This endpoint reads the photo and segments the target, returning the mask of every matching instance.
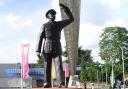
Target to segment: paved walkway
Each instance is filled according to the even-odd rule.
[[[31,88],[34,89],[83,89],[81,88]]]

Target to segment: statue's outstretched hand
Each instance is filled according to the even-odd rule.
[[[61,3],[58,5],[63,9],[68,9],[68,7]]]

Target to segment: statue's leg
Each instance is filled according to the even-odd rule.
[[[54,56],[53,54],[53,59],[55,63],[56,67],[57,79],[58,83],[58,87],[64,87],[65,83],[64,85],[64,74],[63,69],[62,65],[63,67],[61,55],[59,55],[55,54]]]
[[[44,87],[46,87],[44,88],[51,87],[51,72],[52,58],[52,54],[46,53],[42,55],[44,55]]]

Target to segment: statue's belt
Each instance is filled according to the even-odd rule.
[[[45,41],[54,42],[60,42],[60,39],[52,39],[46,38]]]

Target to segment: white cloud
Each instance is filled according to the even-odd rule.
[[[102,32],[102,27],[98,26],[95,25],[90,23],[84,22],[85,23],[81,23],[80,27],[79,40],[79,46],[82,46],[84,50],[85,49],[89,49],[92,50],[92,55],[95,60],[93,61],[97,61],[101,62],[99,55],[99,48],[100,36]]]
[[[126,25],[126,24],[123,18],[119,17],[113,20],[110,20],[105,23],[103,27],[116,26],[121,26],[122,27]]]
[[[38,58],[37,58],[35,50],[36,46],[36,42],[41,25],[42,24],[45,22],[46,22],[45,16],[42,16],[43,11],[44,13],[44,8],[43,10],[39,10],[40,9],[36,10],[36,11],[32,13],[28,16],[28,14],[23,17],[23,15],[18,15],[11,13],[7,15],[1,16],[0,17],[2,20],[2,21],[0,20],[1,25],[0,28],[1,28],[0,31],[2,31],[0,36],[0,40],[4,41],[2,45],[0,43],[0,50],[1,48],[0,55],[1,55],[0,58],[0,63],[15,63],[21,62],[21,43],[25,44],[28,43],[30,44],[29,58],[29,62],[32,63],[36,63]],[[9,47],[3,47],[8,43],[10,42],[4,40],[6,39],[7,40],[8,36],[11,40],[12,38],[12,41],[14,42],[7,46]],[[12,31],[9,30],[12,29],[10,30],[15,29],[23,29],[19,31],[14,30]],[[5,29],[7,34],[4,33],[3,29]],[[12,51],[8,51],[9,48]],[[7,60],[10,60],[11,58],[11,61],[10,62]],[[28,17],[30,18],[27,18]]]
[[[79,40],[79,45],[81,46],[82,45],[86,47],[90,47],[89,46],[94,44],[97,43],[98,43],[100,35],[102,31],[101,27],[95,25],[90,23],[81,23],[80,27]]]
[[[51,2],[52,8],[54,8],[55,9],[57,13],[56,16],[57,17],[56,20],[61,20],[61,15],[60,11],[59,0],[52,0],[52,4]]]
[[[123,0],[98,0],[99,2],[105,5],[109,5],[107,6],[110,7],[113,9],[119,9],[121,6],[121,1]]]
[[[36,42],[35,41],[31,41],[30,44],[30,55],[29,59],[31,63],[37,63],[38,58],[35,51],[36,49]]]
[[[0,6],[2,6],[4,4],[1,0],[0,2]]]
[[[15,15],[11,13],[6,16],[6,20],[11,27],[15,29],[27,27],[32,25],[32,23],[31,19],[27,18],[25,18],[19,15]]]
[[[111,0],[110,5],[113,9],[119,9],[121,5],[121,0]]]
[[[17,51],[18,50],[14,49],[18,47],[14,46],[16,47],[12,46],[9,46],[11,45],[14,43],[12,43],[9,45],[8,46],[2,45],[4,44],[0,45],[0,50],[1,48],[0,53],[0,63],[18,63],[18,59],[17,54],[18,56]],[[10,53],[9,51],[10,49]]]
[[[86,7],[85,10],[85,14],[86,12],[84,19],[85,17],[84,21],[85,20],[96,25],[100,25],[101,26],[105,24],[107,20],[108,21],[112,19],[115,19],[119,17],[119,15],[123,14],[122,13],[121,8],[122,10],[123,1],[119,0],[93,0],[95,1],[91,0],[86,0],[85,7]]]
[[[85,16],[86,14],[86,8],[85,3],[86,5],[86,0],[81,0],[81,11],[80,9],[81,14],[80,12],[81,16]]]

